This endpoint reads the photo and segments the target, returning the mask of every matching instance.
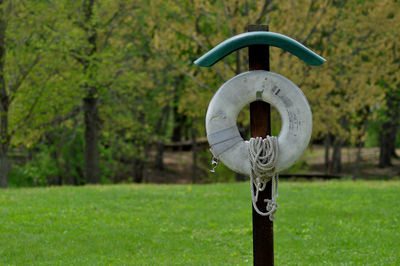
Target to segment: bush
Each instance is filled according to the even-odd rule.
[[[12,187],[41,186],[49,185],[49,179],[50,181],[52,176],[53,178],[60,175],[60,169],[56,165],[55,161],[50,154],[49,149],[39,152],[35,157],[35,159],[30,161],[23,165],[13,165],[12,169],[9,175],[9,185]]]

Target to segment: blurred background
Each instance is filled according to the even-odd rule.
[[[311,67],[281,49],[271,47],[271,70],[287,77],[303,90],[313,110],[313,135],[309,148],[300,161],[281,175],[297,177],[387,179],[400,178],[399,148],[400,144],[400,2],[395,0],[305,0],[297,1],[249,0],[223,1],[179,0],[78,0],[2,0],[0,4],[0,187],[71,185],[130,182],[184,183],[232,182],[247,179],[232,172],[220,163],[215,174],[209,172],[211,157],[205,136],[204,119],[208,104],[216,90],[226,81],[239,73],[247,71],[247,49],[243,49],[228,56],[211,68],[200,68],[192,62],[223,40],[246,31],[247,24],[268,24],[271,31],[284,34],[299,41],[328,60],[321,67]],[[238,126],[244,138],[249,138],[249,111],[246,107],[239,115]],[[281,119],[274,110],[272,116],[273,135],[279,135]]]

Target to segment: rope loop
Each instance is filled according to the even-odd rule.
[[[251,138],[249,142],[249,156],[251,168],[250,178],[250,182],[252,197],[252,203],[254,208],[257,213],[263,216],[269,216],[270,221],[274,221],[274,214],[277,210],[278,184],[278,175],[275,170],[276,162],[279,154],[277,137],[273,136],[268,136],[264,139],[260,137]],[[267,203],[266,210],[268,212],[263,212],[258,209],[257,204],[259,193],[259,191],[263,191],[270,180],[272,180],[272,198],[263,200]]]

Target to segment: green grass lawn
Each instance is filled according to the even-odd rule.
[[[151,265],[252,265],[251,201],[248,182],[238,184],[190,185],[126,185],[38,188],[0,190],[0,264],[23,265],[29,264],[42,265],[120,265],[124,264]],[[278,210],[275,222],[275,260],[278,265],[342,264],[351,265],[400,265],[400,181],[355,181],[308,182],[299,183],[282,181],[280,185]]]

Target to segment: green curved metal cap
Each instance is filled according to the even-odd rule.
[[[249,32],[237,35],[222,42],[209,51],[194,62],[195,64],[203,67],[207,67],[211,66],[226,56],[235,51],[242,48],[253,45],[260,45],[264,44],[281,48],[291,53],[307,63],[307,64],[315,66],[323,64],[326,60],[322,57],[297,41],[284,35],[272,32],[255,31],[253,32]]]

